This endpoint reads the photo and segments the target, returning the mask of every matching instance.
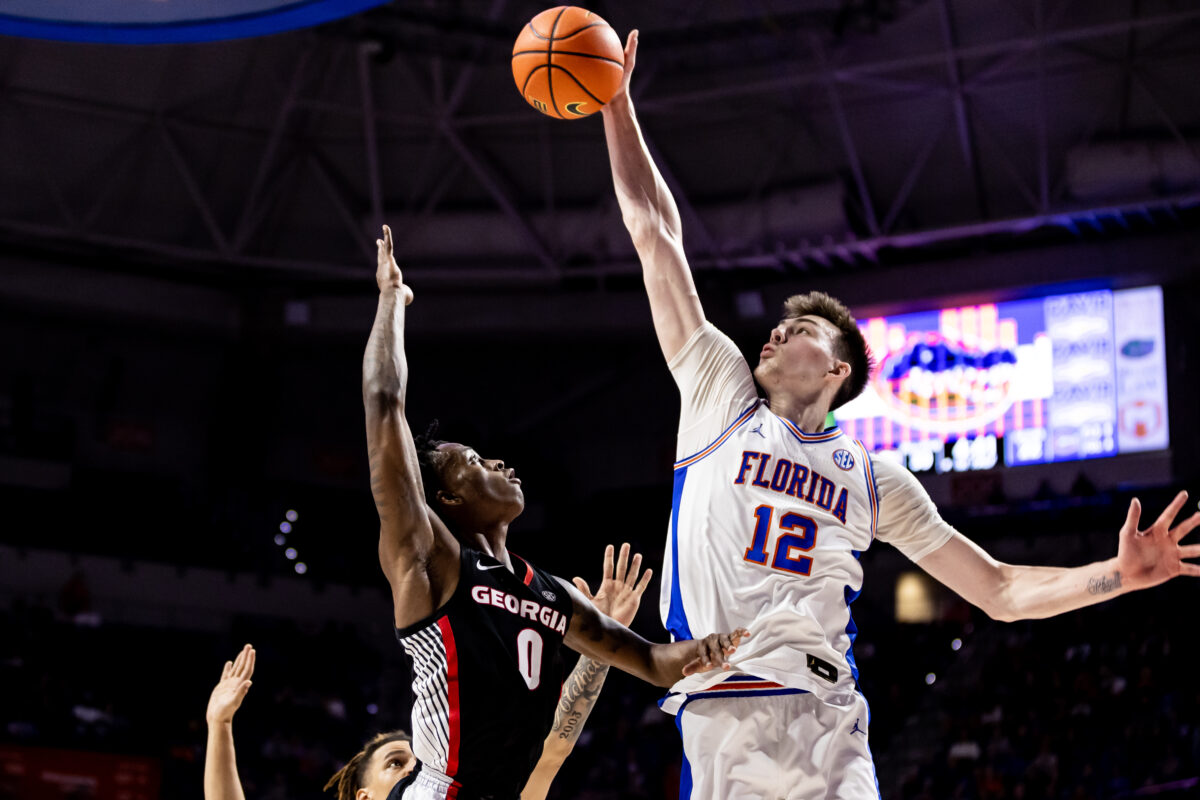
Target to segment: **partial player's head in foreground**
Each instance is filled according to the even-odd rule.
[[[785,303],[783,318],[771,332],[769,341],[763,348],[753,376],[771,399],[783,395],[806,405],[828,402],[828,410],[837,409],[863,392],[874,364],[866,342],[847,306],[821,291],[791,296]]]
[[[412,771],[416,764],[416,759],[411,747],[411,737],[402,729],[378,734],[364,744],[362,749],[340,770],[331,777],[324,787],[325,791],[334,790],[338,800],[382,800],[387,797],[395,785]]]

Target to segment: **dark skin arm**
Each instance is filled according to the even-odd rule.
[[[681,641],[668,644],[654,644],[612,619],[600,613],[580,591],[564,581],[560,582],[573,601],[573,613],[564,642],[570,648],[595,661],[614,666],[657,686],[668,687],[685,676],[717,668],[729,669],[728,656],[735,652],[738,644],[751,635],[743,627],[729,634],[712,634],[702,639]]]
[[[393,255],[390,228],[383,227],[384,238],[377,241],[377,282],[380,293],[376,317],[364,356],[362,384],[372,493],[380,520],[379,560],[392,588],[395,626],[404,627],[425,617],[448,599],[457,584],[459,545],[441,521],[426,506],[414,442],[405,414],[408,369],[404,349],[405,308],[412,300],[412,291],[405,285]]]

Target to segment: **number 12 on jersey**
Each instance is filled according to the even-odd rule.
[[[793,556],[793,551],[808,552],[816,545],[818,526],[813,519],[794,512],[787,512],[781,515],[778,525],[781,533],[776,540],[771,568],[806,576],[810,574],[813,560],[807,556]],[[744,560],[761,565],[767,565],[767,544],[776,509],[772,505],[763,504],[756,508],[754,514],[756,521],[752,543],[745,553]]]

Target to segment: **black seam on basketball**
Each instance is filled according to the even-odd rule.
[[[567,69],[561,66],[551,64],[553,65],[549,65],[551,70],[558,69],[562,71],[574,82],[594,101],[601,106],[605,106],[605,102],[601,101],[593,94]]]
[[[554,50],[553,55],[573,56],[582,57],[605,61],[621,67],[623,67],[623,62],[604,56],[588,53],[568,51]],[[540,55],[546,51],[540,50],[530,50],[528,51],[517,51],[512,54],[514,58],[518,56],[527,55]]]
[[[559,13],[555,19],[550,32],[550,42],[547,47],[546,66],[550,69],[553,53],[553,47],[554,35],[558,24],[568,7],[564,7]],[[553,73],[551,70],[548,74],[547,85],[552,107],[558,116],[562,118],[562,113],[558,108],[554,97],[553,82],[552,77]]]
[[[552,36],[553,41],[563,41],[563,40],[574,36],[587,29],[606,24],[604,21],[597,21],[582,26],[569,33],[556,37]]]
[[[539,65],[531,70],[527,76],[525,81],[521,88],[521,93],[524,98],[526,89],[533,75],[539,70],[548,66],[546,65]]]
[[[550,41],[550,38],[542,35],[535,29],[531,22],[526,25],[530,31],[535,37],[544,41]]]

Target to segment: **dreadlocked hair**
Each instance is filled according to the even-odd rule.
[[[835,357],[850,364],[852,374],[844,381],[832,401],[831,410],[841,406],[858,396],[863,390],[875,365],[874,359],[856,321],[844,304],[825,293],[816,291],[789,297],[784,304],[784,319],[793,319],[809,315],[824,318],[836,327],[840,333],[835,343]]]
[[[400,741],[411,743],[411,737],[402,729],[378,734],[365,743],[362,749],[328,780],[322,791],[333,789],[336,793],[336,800],[354,800],[357,791],[365,782],[365,773],[370,760],[379,748],[390,743]]]
[[[439,470],[445,456],[438,448],[447,442],[436,438],[440,422],[435,418],[423,433],[413,438],[417,454],[420,473],[426,501],[429,506],[436,508],[436,493],[443,486]]]

